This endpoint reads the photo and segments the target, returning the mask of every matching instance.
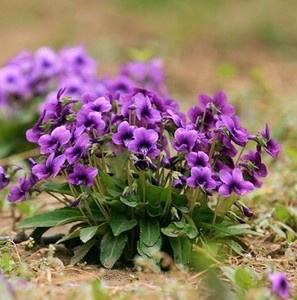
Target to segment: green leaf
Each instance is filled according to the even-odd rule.
[[[113,267],[122,254],[128,239],[127,233],[125,232],[116,237],[111,233],[113,232],[109,232],[104,235],[104,236],[101,241],[100,246],[100,260],[104,267],[108,268],[109,269]]]
[[[99,171],[98,175],[99,175],[101,179],[104,186],[110,188],[114,187],[113,186],[113,183],[111,177],[112,176],[110,176],[104,172],[100,171]]]
[[[119,214],[113,214],[110,220],[110,225],[114,236],[118,236],[119,235],[123,232],[127,231],[133,228],[137,225],[137,220],[133,219],[131,220],[127,220],[123,215]]]
[[[154,218],[155,217],[161,216],[162,212],[163,214],[164,208],[160,206],[162,205],[155,206],[149,205],[147,205],[146,210],[147,208],[147,212],[149,216]]]
[[[283,230],[278,227],[278,225],[274,224],[270,224],[270,228],[278,235],[283,238],[286,239],[286,234]]]
[[[192,245],[189,238],[187,237],[176,237],[174,238],[169,238],[170,244],[173,250],[174,258],[175,262],[179,264],[188,265],[189,261],[190,261]]]
[[[250,275],[244,268],[238,267],[235,272],[234,277],[235,282],[243,289],[246,290],[252,287],[253,286],[253,282],[251,277]]]
[[[84,243],[85,243],[92,239],[95,235],[99,227],[100,226],[92,226],[90,227],[86,227],[81,229],[80,232],[80,240]]]
[[[196,227],[192,227],[191,225],[187,224],[186,224],[184,228],[181,231],[181,232],[186,234],[190,239],[194,239],[198,234],[198,231]]]
[[[55,243],[58,244],[59,244],[72,239],[77,238],[80,236],[80,228],[77,228],[77,229],[69,233],[64,236],[59,240]]]
[[[60,208],[62,209],[57,209],[53,211],[31,217],[26,219],[19,223],[18,228],[23,229],[27,228],[42,227],[51,227],[58,226],[78,221],[80,221],[84,220],[84,218],[81,213],[77,208]]]
[[[191,239],[195,238],[198,234],[198,231],[196,226],[194,222],[191,218],[191,217],[186,214],[183,214],[183,216],[186,220],[188,224],[186,224],[183,230],[188,236]]]
[[[137,243],[137,248],[139,255],[143,256],[141,257],[146,257],[154,259],[156,262],[160,262],[161,256],[160,258],[159,252],[161,248],[162,244],[162,239],[161,234],[158,240],[154,246],[148,246],[141,242],[141,240],[140,239]]]
[[[72,197],[72,193],[69,187],[68,183],[63,183],[51,182],[47,182],[43,184],[40,187],[42,191],[51,192],[68,195],[71,195]]]
[[[180,236],[181,229],[177,227],[174,223],[169,224],[167,227],[164,228],[161,228],[161,232],[165,235],[169,237],[176,237]]]
[[[179,222],[175,222],[170,224],[166,227],[161,229],[162,233],[170,237],[184,236],[186,235],[191,239],[195,238],[198,234],[198,231],[194,223],[189,216],[184,215],[184,216]],[[187,221],[190,221],[191,224],[186,223],[185,220],[185,216],[187,217]]]
[[[175,206],[179,208],[182,208],[187,206],[187,196],[185,195],[181,195],[175,192],[173,192],[172,195],[172,201]]]
[[[157,242],[160,236],[160,228],[159,221],[156,219],[154,219],[144,220],[143,219],[139,221],[140,231],[140,241],[146,245],[147,246],[154,246]]]
[[[124,204],[130,207],[136,207],[138,203],[138,200],[136,195],[127,195],[125,196],[120,196],[120,201]]]
[[[278,220],[284,223],[289,225],[289,226],[293,227],[295,222],[294,223],[294,219],[288,208],[280,204],[276,204],[275,209],[275,215]]]
[[[89,240],[88,242],[84,244],[76,251],[75,250],[75,255],[72,257],[70,262],[73,266],[74,265],[83,259],[89,251],[97,242],[96,240]]]
[[[229,246],[233,251],[239,255],[243,255],[244,250],[240,244],[239,243],[232,239],[225,239],[223,242]]]
[[[252,235],[261,236],[262,234],[250,229],[251,227],[247,224],[243,224],[227,226],[229,225],[222,223],[220,224],[216,224],[213,226],[216,230],[214,237],[215,238],[224,238],[229,236],[248,235]],[[212,226],[211,224],[207,224],[203,223],[204,226],[211,228]]]
[[[168,198],[168,194],[170,191],[170,189],[168,188],[163,188],[156,186],[148,186],[146,189],[146,202],[153,206],[157,206],[161,204],[159,203],[166,202]]]

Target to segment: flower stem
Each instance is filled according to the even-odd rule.
[[[47,195],[48,193],[49,195],[57,200],[61,203],[65,205],[65,206],[69,206],[69,202],[68,204],[65,200],[59,198],[59,197],[52,193],[48,191],[46,191]]]
[[[216,206],[214,215],[212,223],[212,226],[214,226],[216,221],[217,215],[221,206],[222,201],[220,200],[222,200],[220,194],[219,197],[218,197]]]
[[[172,202],[172,177],[170,176],[169,178],[168,193],[165,206],[164,210],[162,215],[165,215],[167,212],[168,209],[168,213]]]
[[[146,198],[145,187],[145,171],[141,171],[140,175],[142,184],[142,199],[143,197],[142,202],[144,203],[146,202]]]
[[[246,146],[247,145],[243,146],[240,152],[236,161],[235,166],[238,166],[240,160],[243,153],[245,149]]]
[[[216,132],[213,138],[212,144],[208,155],[209,157],[209,161],[211,160],[215,150],[215,147],[218,136],[218,132],[217,134]]]

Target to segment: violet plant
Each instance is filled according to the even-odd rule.
[[[242,248],[237,236],[243,234],[257,234],[242,223],[253,214],[239,199],[260,186],[268,171],[262,161],[264,152],[275,158],[280,150],[279,144],[270,137],[269,127],[253,136],[242,126],[233,106],[228,103],[225,92],[217,92],[213,98],[205,95],[199,97],[197,106],[190,108],[188,118],[179,111],[177,102],[156,92],[135,87],[132,91],[114,91],[99,97],[86,92],[79,100],[63,96],[64,90],[60,90],[55,102],[46,103],[40,118],[33,128],[27,131],[27,139],[39,146],[40,154],[35,160],[31,159],[30,172],[18,178],[18,185],[11,187],[8,197],[9,202],[23,201],[35,192],[46,192],[52,195],[66,207],[26,219],[20,223],[19,228],[37,228],[43,232],[51,227],[76,222],[69,234],[62,238],[59,242],[71,240],[82,247],[72,258],[72,263],[78,262],[92,249],[97,249],[100,262],[107,268],[111,268],[121,257],[128,261],[137,254],[160,264],[160,251],[164,251],[173,256],[176,262],[186,266],[190,261],[192,244],[215,241],[229,246],[238,253]],[[6,171],[1,168],[0,186],[7,185]],[[254,150],[244,151],[254,146]]]

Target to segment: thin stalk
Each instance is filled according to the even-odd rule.
[[[102,156],[102,164],[103,170],[106,174],[107,173],[107,169],[106,165],[105,160],[103,149],[104,148],[100,145],[99,144],[99,148],[101,152]]]
[[[202,121],[200,129],[201,132],[204,128],[204,124],[206,115],[206,109],[203,114]]]
[[[208,155],[209,157],[209,161],[210,161],[214,153],[215,149],[216,142],[218,137],[218,133],[215,133],[211,147]]]
[[[192,216],[193,211],[195,207],[195,205],[197,201],[200,197],[201,193],[201,189],[197,188],[195,189],[191,189],[193,190],[192,195],[193,199],[192,197],[190,204],[189,211],[190,216]]]
[[[212,223],[212,226],[214,226],[216,221],[217,215],[221,206],[222,201],[220,200],[222,200],[220,194],[219,197],[218,197],[216,206],[214,215]]]
[[[87,202],[85,201],[82,202],[82,203],[88,214],[92,220],[95,225],[97,225],[97,223],[93,216],[93,215]],[[86,193],[84,192],[88,192],[84,190],[82,186],[80,186],[80,188],[81,194]],[[89,222],[87,222],[91,224],[90,220],[86,214],[86,218],[87,217]],[[84,200],[87,200],[85,197]]]
[[[238,166],[239,162],[244,151],[246,147],[246,145],[243,147],[242,148],[240,152],[236,161],[235,166]]]
[[[52,193],[48,191],[45,192],[50,195],[52,197],[59,201],[61,203],[67,206],[70,206],[68,205],[70,204],[65,201],[59,198],[59,197]]]
[[[86,222],[87,222],[89,226],[93,226],[92,225],[88,217],[85,213],[80,203],[77,207],[78,207],[82,215],[83,215],[86,220]]]
[[[142,185],[142,199],[143,197],[142,202],[144,203],[146,202],[146,198],[145,187],[145,172],[143,171],[141,171],[140,174]]]
[[[169,182],[169,184],[168,189],[169,189],[167,197],[165,206],[164,211],[162,215],[165,215],[166,214],[168,209],[170,208],[172,201],[172,177],[170,177]]]
[[[100,200],[95,197],[93,197],[94,200],[100,210],[107,222],[109,222],[110,218],[110,217],[102,203],[100,203]]]
[[[132,184],[129,172],[130,168],[130,162],[128,157],[126,168],[126,174],[129,188],[130,192],[132,188]]]

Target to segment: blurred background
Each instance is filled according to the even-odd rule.
[[[207,1],[199,0],[108,0],[42,0],[11,0],[0,2],[0,64],[2,65],[11,57],[23,49],[34,50],[41,46],[50,46],[57,50],[62,47],[84,44],[88,52],[99,61],[99,74],[113,74],[120,64],[128,61],[131,57],[131,48],[142,49],[143,55],[161,57],[164,61],[167,81],[172,97],[182,102],[182,106],[186,108],[196,103],[198,93],[213,93],[219,89],[225,90],[231,100],[237,107],[246,127],[252,130],[269,121],[279,138],[285,139],[294,126],[294,110],[297,106],[297,53],[296,49],[297,41],[297,2],[292,0],[283,1],[275,0],[224,1],[212,0]]]

